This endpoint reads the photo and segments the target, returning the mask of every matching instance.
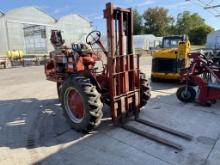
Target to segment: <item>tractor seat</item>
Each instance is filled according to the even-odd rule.
[[[208,83],[208,87],[211,88],[220,89],[220,83]]]
[[[86,44],[82,43],[75,43],[77,44],[73,43],[72,45],[72,49],[73,51],[78,53],[80,55],[86,55],[92,52],[90,48],[89,50],[89,48]]]

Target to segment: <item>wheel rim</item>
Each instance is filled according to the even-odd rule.
[[[68,88],[65,93],[65,107],[67,111],[68,115],[70,118],[74,123],[80,123],[83,119],[85,115],[83,100],[82,96],[80,94],[76,89],[71,87],[72,88]]]
[[[185,90],[181,93],[181,97],[185,99],[190,99],[191,97],[191,93],[189,91],[185,91]]]

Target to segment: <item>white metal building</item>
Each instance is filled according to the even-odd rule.
[[[143,35],[134,35],[134,48],[137,50],[150,50],[155,48],[161,44],[162,40],[163,37],[157,37],[152,34],[145,34]],[[105,35],[101,37],[101,40],[104,46],[107,47],[107,36]]]
[[[0,11],[0,17],[4,15],[3,12]]]
[[[26,54],[46,54],[53,49],[50,43],[50,33],[52,29],[57,29],[62,30],[63,34],[63,38],[66,42],[66,44],[70,46],[70,43],[85,39],[86,34],[88,34],[91,30],[91,23],[86,19],[76,14],[73,14],[62,17],[58,20],[50,16],[46,13],[34,7],[24,7],[15,9],[9,11],[4,14],[0,12],[0,55],[6,55],[7,51],[12,50],[22,50]]]
[[[62,30],[63,38],[65,40],[66,44],[70,45],[73,42],[85,42],[86,37],[89,32],[91,32],[91,22],[83,17],[77,14],[69,14],[71,15],[64,16],[59,19],[56,23],[56,26],[57,28]]]
[[[219,49],[220,49],[220,30],[218,30],[213,32],[212,32],[207,35],[206,48]]]
[[[158,47],[161,41],[162,43],[162,37],[157,37],[152,34],[147,34],[145,35],[134,35],[134,45],[136,49],[150,50],[157,47],[157,45]]]

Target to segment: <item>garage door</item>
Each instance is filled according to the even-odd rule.
[[[24,35],[26,51],[27,54],[42,54],[47,53],[47,42],[46,31],[46,27],[44,26],[39,25],[35,25],[25,24],[24,27]]]

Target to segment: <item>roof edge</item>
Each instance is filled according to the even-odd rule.
[[[213,31],[207,34],[210,35],[220,32],[220,29]]]
[[[64,15],[60,17],[57,21],[58,23],[59,21],[59,20],[65,17],[71,16],[72,15],[77,16],[88,22],[92,28],[92,21],[85,17],[79,14],[75,13],[69,13],[71,14]]]
[[[78,16],[85,20],[89,22],[91,22],[89,19],[79,14],[75,13],[72,13],[68,14],[61,16],[58,20],[62,19],[64,17],[74,15]]]
[[[2,13],[5,15],[7,15],[8,12],[15,10],[19,10],[27,8],[33,8],[44,14],[45,14],[49,17],[52,18],[56,23],[57,19],[46,12],[39,7],[37,6],[24,6],[22,7],[14,8],[9,10],[6,12],[4,13],[6,14]]]
[[[34,6],[32,7],[47,15],[53,19],[54,19],[55,22],[59,21],[58,20],[58,19],[48,13],[39,7],[38,6]]]
[[[1,10],[0,13],[0,14],[5,15]]]
[[[3,16],[7,15],[8,12],[15,10],[19,10],[27,8],[33,8],[39,11],[44,14],[45,14],[54,20],[55,24],[57,22],[62,18],[66,16],[73,15],[79,16],[80,17],[89,23],[92,28],[92,21],[90,20],[86,17],[76,13],[72,13],[65,15],[64,15],[59,18],[57,18],[51,15],[42,9],[38,6],[24,6],[22,7],[14,8],[9,10],[4,13],[0,11],[0,12],[2,15]]]

